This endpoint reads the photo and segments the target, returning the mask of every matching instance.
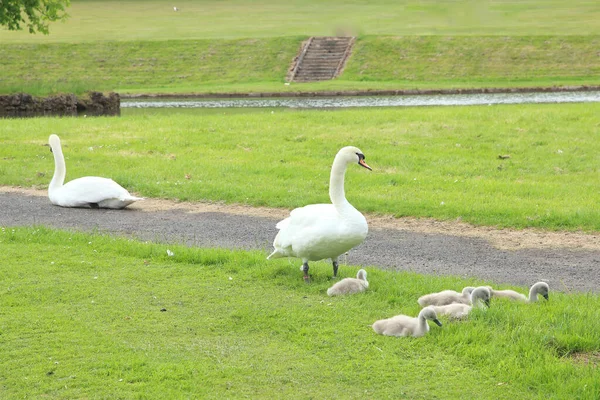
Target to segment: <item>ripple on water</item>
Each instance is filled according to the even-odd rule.
[[[213,99],[176,99],[122,99],[121,108],[274,108],[278,107],[291,108],[338,108],[361,107],[400,107],[423,106],[459,106],[474,105],[556,103],[595,102],[600,102],[600,91],[588,91],[584,92],[548,92],[526,93],[494,93],[426,95],[378,96],[313,97],[275,98]]]

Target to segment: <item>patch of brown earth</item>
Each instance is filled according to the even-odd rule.
[[[433,219],[385,216],[366,214],[370,229],[394,229],[429,234],[437,234],[478,238],[485,240],[498,249],[513,250],[532,248],[561,248],[587,250],[600,250],[600,234],[589,234],[581,232],[551,232],[534,229],[517,230],[475,226],[459,221],[438,221]],[[289,210],[276,208],[256,207],[234,204],[199,202],[181,202],[159,199],[148,199],[135,203],[129,207],[145,212],[152,212],[170,210],[181,210],[192,213],[222,213],[282,219],[289,216]],[[28,188],[0,187],[0,192],[7,192],[33,196],[46,196],[48,191]]]
[[[600,352],[577,352],[570,355],[571,359],[575,362],[580,364],[589,365],[596,367],[600,366]]]

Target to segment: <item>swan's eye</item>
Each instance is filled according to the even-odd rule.
[[[365,158],[364,154],[360,153],[356,153],[356,154],[359,158],[359,161],[362,160],[366,159]]]

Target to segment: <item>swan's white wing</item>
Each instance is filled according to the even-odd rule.
[[[90,204],[98,204],[109,201],[114,200],[118,202],[131,202],[140,199],[130,195],[128,191],[111,179],[99,177],[83,177],[68,182],[54,193],[51,200],[56,204],[67,207],[77,207],[86,206]]]
[[[319,235],[319,227],[329,221],[330,225],[332,216],[337,216],[337,212],[332,204],[313,204],[292,210],[289,217],[277,223],[276,228],[280,230],[273,243],[275,250],[268,258],[273,258],[294,256],[298,256],[298,249],[305,246],[307,241],[314,240],[315,235]]]
[[[309,228],[321,223],[326,220],[338,219],[338,212],[332,204],[313,204],[291,210],[289,217],[277,223],[276,228],[280,230],[288,230],[299,231],[305,228]]]
[[[276,228],[279,230],[283,230],[284,229],[289,225],[290,221],[290,217],[289,217],[285,219],[280,221],[276,224]]]
[[[341,215],[332,204],[315,204],[296,209],[291,212],[290,217],[277,224],[280,230],[274,242],[275,251],[269,256],[270,258],[294,256],[309,260],[334,259],[363,241],[367,233],[368,229],[366,222],[361,214],[356,211],[356,219]]]
[[[314,204],[292,210],[289,217],[279,222],[276,226],[280,231],[275,240],[275,247],[288,248],[295,242],[302,238],[309,239],[320,231],[322,227],[326,227],[329,223],[334,222],[337,217],[337,212],[332,204]]]

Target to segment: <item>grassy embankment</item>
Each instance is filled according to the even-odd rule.
[[[291,208],[316,202],[326,202],[330,166],[337,149],[352,143],[363,149],[374,172],[350,167],[347,177],[347,197],[360,211],[401,216],[430,217],[438,219],[461,219],[469,223],[506,227],[600,231],[600,219],[597,212],[600,144],[597,139],[599,104],[565,104],[561,105],[533,105],[319,111],[265,110],[223,111],[169,110],[125,111],[121,118],[56,118],[5,120],[0,127],[3,155],[0,161],[0,184],[46,188],[53,173],[52,155],[45,146],[49,134],[57,133],[62,137],[68,170],[67,179],[88,175],[110,176],[129,189],[144,196],[199,201],[221,201],[261,206]]]
[[[0,31],[0,93],[25,92],[40,94],[94,90],[114,90],[124,93],[173,92],[185,93],[345,90],[576,85],[600,85],[600,60],[597,55],[600,39],[600,6],[584,1],[563,2],[538,0],[524,6],[519,2],[488,3],[475,6],[472,1],[434,2],[429,3],[377,1],[366,4],[349,4],[345,2],[263,2],[249,6],[244,2],[180,2],[180,12],[172,11],[172,4],[161,1],[139,3],[135,1],[123,2],[89,1],[73,3],[70,21],[53,25],[50,36],[34,36],[21,32]],[[310,35],[333,35],[338,27],[361,34],[343,76],[331,82],[283,85],[287,70],[303,39]]]
[[[23,92],[36,94],[63,92],[81,93],[86,90],[115,90],[121,93],[169,93],[276,92],[343,90],[412,89],[545,86],[564,85],[600,85],[600,61],[595,52],[600,45],[600,36],[494,37],[368,37],[360,38],[343,74],[339,79],[330,82],[283,85],[287,70],[300,45],[301,38],[244,39],[236,40],[208,40],[31,44],[6,45],[0,49],[5,74],[0,78],[0,93]]]
[[[552,293],[550,301],[523,305],[496,299],[489,310],[476,310],[465,323],[443,320],[442,329],[432,324],[430,335],[419,339],[376,336],[369,326],[376,320],[401,313],[418,314],[417,296],[429,291],[483,283],[472,280],[420,276],[415,274],[388,272],[369,267],[370,289],[364,294],[343,298],[327,298],[329,268],[314,268],[313,284],[306,286],[298,276],[297,265],[284,260],[266,261],[260,252],[236,252],[139,243],[122,239],[28,228],[0,230],[1,289],[0,330],[1,340],[0,398],[44,397],[59,398],[184,398],[188,396],[206,398],[426,398],[453,399],[470,395],[501,399],[597,399],[600,394],[599,346],[600,326],[600,300],[597,295]],[[356,268],[344,267],[345,274],[355,274]],[[167,248],[175,253],[168,258]]]

